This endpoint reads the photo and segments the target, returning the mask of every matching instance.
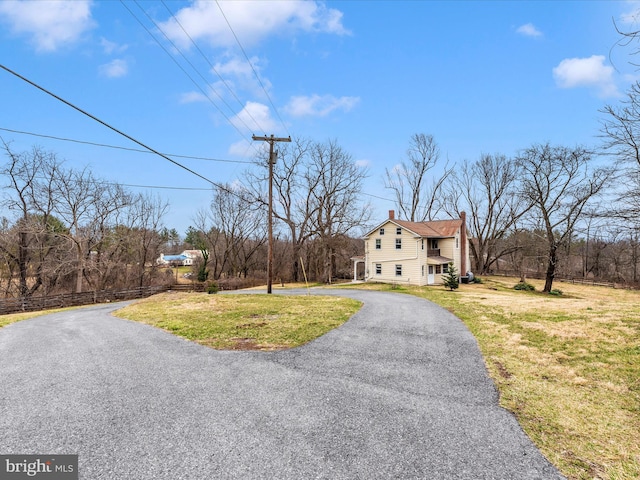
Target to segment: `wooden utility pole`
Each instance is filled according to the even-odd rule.
[[[269,179],[268,202],[268,247],[267,270],[267,293],[272,294],[273,272],[273,166],[276,161],[277,154],[274,150],[274,143],[279,142],[291,142],[291,138],[276,137],[272,134],[271,136],[257,136],[253,135],[252,138],[255,141],[264,141],[268,142],[270,146],[269,155]]]

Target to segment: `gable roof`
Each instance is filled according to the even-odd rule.
[[[421,222],[415,222],[392,219],[387,219],[377,227],[367,233],[364,237],[368,237],[384,225],[390,223],[403,228],[420,237],[435,238],[449,238],[454,237],[458,231],[462,226],[462,219],[441,220],[437,220]]]

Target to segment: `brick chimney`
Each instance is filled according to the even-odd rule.
[[[466,214],[464,211],[460,213],[461,225],[460,230],[461,252],[461,268],[460,275],[465,276],[467,272],[467,267],[466,262],[468,243],[467,239],[466,218]]]
[[[393,210],[389,210],[389,218],[390,220],[394,220],[395,218],[395,211]]]

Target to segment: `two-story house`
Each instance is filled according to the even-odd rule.
[[[413,222],[395,219],[395,212],[390,210],[388,219],[365,235],[365,281],[373,281],[419,285],[442,284],[442,274],[448,273],[449,263],[452,262],[459,275],[465,275],[470,264],[468,239],[466,227],[466,217],[463,211],[460,219]]]

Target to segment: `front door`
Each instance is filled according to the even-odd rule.
[[[428,279],[427,284],[434,284],[435,282],[434,267],[433,265],[429,265],[428,268]]]

